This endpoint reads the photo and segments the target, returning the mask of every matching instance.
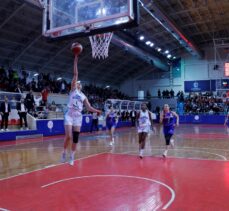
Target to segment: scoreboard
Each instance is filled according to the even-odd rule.
[[[229,77],[229,63],[225,63],[225,68],[224,75],[227,77]]]

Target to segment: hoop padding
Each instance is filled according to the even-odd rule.
[[[108,32],[108,33],[93,35],[94,36],[89,36],[90,41],[92,49],[92,57],[100,59],[100,58],[104,59],[108,57],[109,47],[113,34],[113,32]]]

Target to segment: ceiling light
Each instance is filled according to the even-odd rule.
[[[61,77],[58,77],[57,80],[58,81],[62,79]]]
[[[154,45],[154,43],[152,43],[151,42],[150,47],[153,47]]]
[[[36,73],[33,75],[35,77],[39,75],[40,74]]]
[[[169,50],[167,50],[166,49],[165,54],[168,54],[169,52]]]
[[[162,49],[161,48],[157,48],[157,50],[159,53]]]
[[[139,38],[140,40],[144,40],[144,36],[140,36]]]
[[[176,56],[174,56],[173,59],[176,59]]]
[[[167,58],[171,58],[171,54],[169,54],[168,53]]]
[[[149,45],[152,43],[149,41],[148,41],[144,44]]]

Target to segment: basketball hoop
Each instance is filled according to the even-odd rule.
[[[92,57],[100,59],[100,58],[104,59],[108,57],[109,47],[113,34],[113,32],[108,32],[108,33],[93,35],[94,36],[89,36],[90,41],[92,49]]]

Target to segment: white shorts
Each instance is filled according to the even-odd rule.
[[[138,133],[144,133],[142,132],[146,133],[149,133],[150,131],[150,125],[146,125],[148,126],[138,126]]]
[[[64,121],[64,125],[70,125],[80,127],[82,126],[82,114],[79,112],[72,109],[68,109],[66,113],[65,112]]]

